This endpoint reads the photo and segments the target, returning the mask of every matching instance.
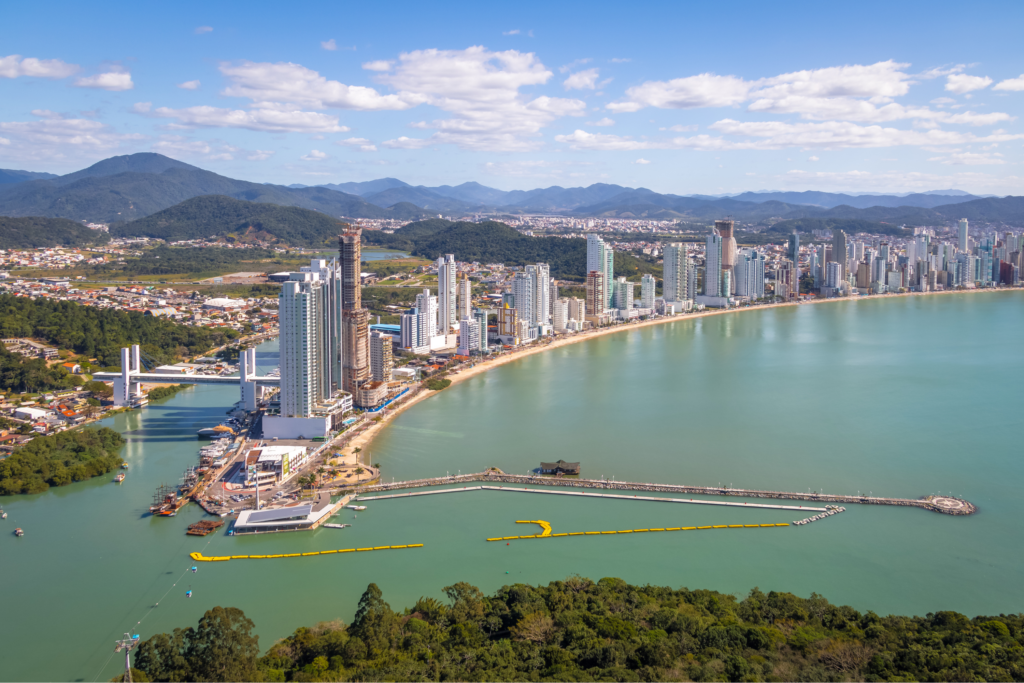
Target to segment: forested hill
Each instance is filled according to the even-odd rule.
[[[842,230],[851,235],[861,232],[880,235],[888,235],[907,238],[913,236],[913,230],[902,228],[896,225],[855,219],[829,218],[801,218],[780,221],[766,231],[787,234],[795,232],[804,233],[810,233],[815,230]]]
[[[586,240],[581,238],[533,237],[523,235],[504,223],[490,221],[478,223],[445,221],[439,218],[410,224],[389,235],[374,231],[364,231],[364,239],[370,244],[407,250],[418,256],[435,259],[444,254],[453,253],[458,261],[489,263],[504,263],[511,266],[521,266],[534,263],[548,263],[554,277],[582,280],[586,274]],[[647,273],[661,275],[661,267],[651,261],[643,260],[631,255],[617,252],[615,256],[615,276],[635,277]]]
[[[281,242],[289,245],[314,247],[335,244],[342,229],[340,220],[329,215],[303,208],[245,201],[219,195],[210,195],[192,198],[147,217],[127,223],[116,224],[111,227],[111,233],[116,236],[151,237],[173,241],[233,235],[243,240],[247,237]]]
[[[575,576],[543,586],[505,585],[489,596],[464,581],[444,588],[447,599],[423,598],[400,612],[392,609],[375,583],[367,586],[350,626],[337,621],[299,628],[293,635],[275,643],[262,658],[254,624],[239,609],[216,607],[206,612],[198,626],[152,636],[137,648],[134,665],[153,681],[223,681],[246,680],[293,681],[990,681],[1024,681],[1024,616],[1017,614],[970,618],[952,611],[938,611],[923,617],[886,616],[835,605],[817,594],[804,599],[790,593],[752,590],[744,599],[710,590],[631,585],[618,578],[588,579]]]
[[[0,249],[23,249],[60,246],[77,247],[108,242],[110,238],[104,231],[93,230],[73,221],[61,218],[30,217],[14,218],[0,216]]]
[[[181,325],[159,317],[146,316],[141,313],[94,308],[70,302],[28,298],[2,294],[0,298],[0,334],[3,338],[20,337],[39,339],[59,348],[71,350],[78,354],[97,358],[101,366],[112,366],[120,364],[120,348],[138,343],[145,353],[164,362],[174,361],[182,357],[200,354],[239,336],[236,331]]]

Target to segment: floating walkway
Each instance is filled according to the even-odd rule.
[[[423,544],[410,544],[408,545],[383,546],[363,548],[332,550],[314,552],[272,555],[242,555],[211,557],[207,557],[198,552],[190,553],[191,560],[205,562],[216,562],[234,560],[257,559],[271,559],[318,556],[342,553],[376,551],[382,550],[418,548],[423,547]]]
[[[544,521],[536,521],[517,521],[517,523],[531,523],[541,525],[544,530],[543,534],[487,538],[488,542],[532,539],[606,535],[677,531],[724,529],[762,528],[786,527],[791,526],[787,523],[734,525],[719,525],[692,527],[659,528],[624,530],[575,532],[551,534],[551,525]]]
[[[969,515],[977,511],[976,505],[960,498],[941,496],[928,496],[918,499],[877,497],[873,496],[815,493],[806,493],[713,487],[581,479],[573,477],[556,477],[506,474],[494,467],[485,472],[379,484],[359,488],[360,500],[371,500],[360,494],[384,492],[395,490],[481,482],[504,484],[541,486],[555,488],[598,489],[643,492],[661,492],[679,495],[728,496],[812,501],[818,503],[888,505],[919,508],[951,515]],[[737,505],[715,501],[699,501],[704,504]],[[791,506],[782,509],[807,509],[803,507]],[[345,491],[356,492],[350,488],[341,488]],[[665,499],[677,502],[684,502],[676,499]],[[501,488],[481,486],[477,488]],[[756,504],[746,503],[749,508]]]
[[[358,496],[360,502],[471,491],[486,490],[572,496],[595,498],[605,498],[635,501],[662,502],[760,509],[769,509],[824,513],[826,509],[813,507],[725,501],[716,501],[697,499],[689,499],[598,493],[571,491],[562,491],[528,488],[489,486],[472,486],[458,488],[409,493],[405,493],[377,496]]]

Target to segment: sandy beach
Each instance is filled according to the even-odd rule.
[[[507,352],[495,358],[481,361],[472,366],[446,375],[454,385],[505,364],[517,361],[535,354],[601,337],[674,322],[682,322],[712,316],[737,314],[750,311],[761,311],[774,308],[846,302],[873,301],[916,296],[932,296],[956,294],[975,294],[1012,291],[1005,289],[972,289],[935,292],[910,292],[902,294],[895,294],[819,299],[723,309],[706,310],[626,324],[615,325],[573,335],[557,337],[550,341],[536,342],[513,352]],[[372,425],[353,439],[340,451],[344,454],[351,454],[354,448],[358,447],[362,449],[361,455],[367,451],[367,446],[395,417],[416,404],[438,393],[421,387],[415,395],[405,400],[395,408],[386,410],[380,422]]]

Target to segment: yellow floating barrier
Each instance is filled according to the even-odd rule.
[[[598,535],[602,532],[590,531],[592,532],[584,532],[586,536],[587,535]]]
[[[617,532],[620,534],[624,534],[633,533],[633,531],[631,530],[624,530]]]
[[[744,528],[757,528],[761,525],[754,524],[752,525],[744,525]]]
[[[728,528],[744,528],[744,525],[728,525]]]
[[[674,531],[681,530],[681,528],[667,528],[666,531]]]
[[[696,527],[684,527],[680,529],[683,530],[694,530],[698,528]]]
[[[373,550],[378,550],[389,549],[392,547],[390,546],[380,546],[378,547],[374,547]]]
[[[267,559],[314,556],[330,554],[391,549],[399,549],[423,547],[423,544],[409,544],[411,545],[387,546],[380,546],[372,548],[344,549],[298,553],[270,555],[247,555],[225,556],[215,556],[207,557],[198,552],[189,553],[189,557],[194,561],[200,562],[218,562],[245,559]]]
[[[632,530],[637,533],[643,532],[647,532],[650,530],[648,529],[635,529],[637,530]]]
[[[728,528],[728,525],[716,525],[711,528],[719,529],[717,528]]]
[[[355,552],[355,549],[342,549],[337,551],[338,553],[342,553]]]
[[[318,552],[314,552],[302,553],[301,556],[311,556],[318,555],[321,553],[317,551]]]
[[[701,526],[696,528],[699,530],[708,529],[710,529],[715,528],[711,526]]]
[[[615,531],[605,531],[599,533],[606,534],[616,534],[619,532]]]
[[[612,531],[565,532],[552,535],[550,523],[542,520],[517,520],[517,523],[531,523],[540,525],[544,530],[543,534],[487,538],[486,541],[493,541],[561,537],[587,535],[604,535],[686,530],[720,529],[735,528],[762,528],[790,526],[789,523],[733,525],[722,525],[640,529]]]
[[[491,538],[485,539],[490,542],[504,540],[504,539],[500,537],[495,537],[497,538]]]
[[[367,551],[371,551],[374,549],[372,548],[357,548],[356,550],[359,552]]]
[[[584,535],[585,532],[569,532],[568,534],[569,536],[573,536]]]
[[[667,529],[659,528],[653,528],[648,531],[655,532],[665,531]]]

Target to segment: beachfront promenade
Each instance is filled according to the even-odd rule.
[[[698,486],[581,479],[577,478],[507,474],[495,468],[484,472],[378,484],[364,487],[338,489],[347,493],[356,492],[360,495],[397,490],[485,482],[491,485],[504,484],[643,492],[660,492],[680,495],[725,496],[790,500],[802,500],[825,504],[854,504],[887,505],[919,508],[951,515],[968,515],[977,511],[977,507],[965,500],[951,497],[931,496],[917,499],[819,493],[806,493]]]

